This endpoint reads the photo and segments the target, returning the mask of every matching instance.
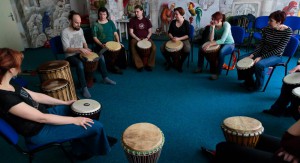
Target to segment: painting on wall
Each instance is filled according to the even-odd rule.
[[[69,0],[23,0],[17,1],[19,0],[15,0],[10,2],[15,4],[11,5],[16,7],[14,12],[19,14],[20,19],[18,23],[22,24],[21,25],[21,31],[25,31],[24,32],[23,36],[26,37],[24,45],[29,46],[25,48],[35,48],[43,46],[49,46],[49,40],[53,37],[60,35],[61,31],[65,28],[69,26],[68,16],[71,9]]]
[[[237,15],[244,15],[251,14],[255,16],[256,17],[258,17],[260,15],[261,5],[260,3],[254,2],[245,3],[243,2],[234,2],[232,6],[232,15],[236,16]]]

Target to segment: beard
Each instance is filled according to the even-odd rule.
[[[72,26],[73,29],[77,31],[81,30],[80,29],[80,27],[78,27]]]

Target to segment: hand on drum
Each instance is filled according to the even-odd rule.
[[[297,65],[297,66],[293,68],[293,69],[289,71],[289,73],[293,73],[299,71],[300,71],[300,65]]]
[[[68,100],[70,101],[65,101],[65,102],[66,105],[70,105],[74,103],[74,102],[78,100]]]
[[[91,49],[86,48],[82,48],[80,49],[81,53],[82,53],[86,55],[90,55],[91,53]]]
[[[83,117],[75,117],[74,116],[75,120],[74,124],[80,126],[81,126],[86,129],[87,129],[87,125],[88,126],[92,127],[92,124],[94,124],[93,120],[89,118]]]
[[[260,57],[258,57],[254,59],[254,64],[258,62],[263,58]]]
[[[205,52],[211,45],[209,42],[208,44],[202,47],[202,48]]]
[[[292,163],[299,163],[299,159],[293,155],[290,154],[284,150],[280,151],[277,155],[277,156],[282,158],[284,161]]]

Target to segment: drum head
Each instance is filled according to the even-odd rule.
[[[93,61],[97,58],[99,58],[99,57],[96,53],[93,52],[92,51],[90,55],[83,54],[83,53],[79,55],[82,57],[86,58],[88,62],[89,61]]]
[[[80,99],[82,100],[78,100],[73,103],[71,107],[74,112],[80,113],[84,114],[85,113],[97,112],[95,111],[100,110],[101,106],[102,105],[98,102],[94,100],[88,99]]]
[[[223,122],[224,127],[225,127],[232,131],[236,131],[237,133],[244,134],[251,134],[262,130],[263,127],[262,126],[261,122],[253,118],[242,116],[236,116],[234,117],[230,117],[225,119]]]
[[[60,69],[69,65],[69,62],[64,60],[56,60],[54,61],[49,61],[45,63],[44,63],[38,67],[38,71],[48,71]]]
[[[117,42],[113,41],[110,41],[105,44],[108,50],[113,51],[117,51],[121,49],[121,44]]]
[[[292,94],[296,96],[296,97],[300,97],[300,87],[296,87],[298,88],[294,88],[292,91]]]
[[[137,46],[142,49],[149,49],[151,46],[151,42],[145,39],[142,40],[137,43]]]
[[[247,69],[253,66],[254,64],[254,60],[248,57],[247,57],[245,58],[244,58],[238,61],[237,64],[237,68],[240,69]]]
[[[61,89],[67,86],[68,85],[68,81],[64,79],[59,78],[57,79],[51,79],[47,80],[42,83],[41,88],[44,91],[53,91]]]
[[[137,123],[128,127],[124,132],[122,138],[123,144],[125,147],[135,151],[142,152],[150,151],[160,146],[163,142],[163,136],[161,130],[156,126],[152,124],[148,123]]]
[[[299,83],[300,79],[300,73],[294,72],[296,73],[293,73],[289,74],[284,77],[283,82],[289,84],[299,84],[300,82]]]
[[[215,46],[211,46],[205,50],[207,51],[205,52],[213,52],[217,51],[220,47],[220,45],[213,45]],[[202,45],[202,50],[203,48],[204,47],[211,42],[207,42]]]
[[[166,50],[170,52],[175,52],[181,50],[183,47],[183,42],[181,41],[177,41],[175,42],[170,40],[170,42],[169,40],[166,44]]]

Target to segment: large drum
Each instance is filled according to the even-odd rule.
[[[173,61],[173,64],[177,67],[181,66],[180,65],[180,61],[179,63],[180,60],[183,46],[183,42],[181,41],[176,41],[176,42],[169,40],[166,44],[166,46],[165,47],[167,52],[171,54],[170,55]]]
[[[93,72],[97,69],[98,65],[99,57],[96,53],[92,52],[91,53],[90,55],[82,54],[80,54],[80,57],[83,59],[84,63],[84,68],[86,72]]]
[[[122,139],[122,145],[128,160],[131,163],[155,163],[158,161],[165,139],[164,141],[164,136],[161,130],[156,126],[152,124],[148,123],[137,123],[130,126],[123,132]]]
[[[217,45],[211,46],[205,50],[203,48],[208,44],[211,42],[207,42],[203,44],[201,50],[202,48],[202,53],[210,64],[210,70],[212,73],[216,73],[217,69],[218,62],[218,58],[220,49],[220,45]]]
[[[300,73],[298,72],[294,72],[296,73],[292,73],[287,75],[283,78],[283,89],[290,92],[295,88],[300,87]]]
[[[233,117],[230,117],[225,119],[222,124],[221,127],[224,135],[227,141],[230,142],[236,143],[243,146],[251,147],[255,147],[259,139],[259,136],[263,133],[264,129],[260,121],[257,120],[253,118],[242,116],[237,116]]]
[[[107,49],[108,49],[109,53],[110,54],[106,57],[108,58],[110,63],[115,64],[115,63],[117,59],[120,54],[121,50],[121,44],[118,42],[112,41],[110,41],[105,44]]]
[[[71,107],[72,111],[75,116],[80,116],[87,117],[89,118],[98,120],[100,116],[101,108],[101,104],[98,102],[94,100],[88,99],[82,99],[74,102]]]
[[[145,39],[142,40],[137,43],[137,45],[140,57],[142,58],[143,64],[144,66],[148,64],[148,60],[151,53],[151,42]]]
[[[41,82],[43,82],[49,79],[57,79],[59,78],[66,79],[69,83],[70,90],[71,96],[70,96],[72,100],[77,100],[76,92],[70,68],[69,62],[64,60],[56,60],[54,61],[49,61],[39,66],[37,70],[41,80]]]
[[[42,91],[46,94],[50,96],[64,101],[68,101],[71,100],[71,95],[69,86],[69,82],[65,79],[50,79],[45,81],[44,81],[41,86]]]
[[[242,59],[237,62],[237,66],[238,80],[247,80],[245,79],[251,77],[252,74],[253,76],[254,66],[253,68],[254,64],[254,60],[248,57]]]

